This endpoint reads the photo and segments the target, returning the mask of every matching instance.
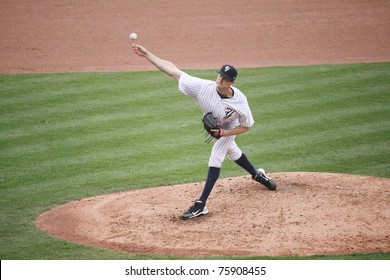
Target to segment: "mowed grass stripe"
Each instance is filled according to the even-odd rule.
[[[322,159],[322,152],[329,151],[334,157],[333,161],[345,155],[335,150],[338,145],[347,154],[354,154],[354,148],[359,152],[360,147],[356,144],[371,141],[370,133],[380,129],[380,137],[387,140],[384,145],[388,144],[388,139],[384,136],[390,132],[388,119],[390,115],[389,74],[388,69],[381,64],[369,65],[335,66],[331,71],[326,66],[302,67],[301,75],[305,74],[306,80],[298,79],[294,69],[284,72],[277,68],[271,69],[272,75],[260,73],[258,82],[265,86],[254,90],[249,87],[249,92],[253,91],[249,98],[253,107],[262,107],[255,115],[257,123],[252,131],[257,135],[250,134],[241,140],[245,145],[249,143],[251,152],[255,153],[257,160],[266,163],[278,160],[278,164],[270,164],[271,170],[300,170],[295,164],[304,155],[308,155],[299,163],[310,170],[337,170],[339,165],[330,166],[321,163],[321,160],[312,160],[316,157]],[[379,168],[381,176],[388,176],[384,168]],[[368,156],[372,155],[375,148],[366,150]],[[363,156],[359,161],[363,165],[367,164]],[[350,172],[354,168],[347,168],[345,164],[343,168]],[[386,149],[382,153],[389,155]],[[376,157],[380,157],[380,151]],[[274,79],[279,76],[280,80]]]
[[[362,166],[369,166],[372,164],[386,164],[389,168],[390,149],[390,140],[388,139],[389,131],[387,127],[390,125],[390,121],[377,123],[384,126],[380,129],[373,128],[371,124],[351,126],[348,132],[343,127],[330,131],[320,131],[314,132],[303,129],[299,132],[292,130],[282,131],[274,134],[278,136],[273,139],[269,136],[260,137],[256,134],[240,141],[257,163],[263,165],[273,172],[280,171],[297,170],[340,172],[357,173],[352,170],[360,165],[359,170],[362,170]],[[389,171],[379,168],[377,176],[388,177]],[[350,166],[337,164],[337,162],[349,161],[345,159],[350,159]],[[370,163],[368,157],[376,157],[380,160]],[[365,171],[362,175],[373,175]]]
[[[44,134],[50,132],[54,133],[65,129],[78,128],[89,128],[102,125],[104,127],[111,123],[114,127],[118,123],[131,123],[136,122],[147,125],[150,122],[161,121],[164,116],[164,121],[174,120],[176,114],[186,115],[183,106],[183,102],[179,100],[177,96],[173,97],[172,94],[169,98],[165,97],[165,102],[168,102],[172,108],[168,108],[168,105],[159,105],[155,103],[150,104],[146,103],[132,102],[119,106],[116,103],[108,105],[101,106],[99,100],[94,100],[97,98],[91,97],[87,110],[84,105],[80,106],[69,104],[67,106],[73,110],[67,110],[63,104],[56,104],[47,109],[43,106],[35,108],[31,106],[24,110],[19,108],[15,109],[10,109],[14,112],[8,113],[18,117],[8,122],[3,120],[1,125],[3,129],[0,139],[9,139],[34,135]],[[23,116],[23,118],[19,118],[19,111]],[[138,129],[137,124],[134,128]],[[107,96],[103,98],[111,98]]]

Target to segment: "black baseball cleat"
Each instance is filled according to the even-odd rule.
[[[187,211],[182,214],[181,218],[184,220],[185,220],[197,217],[201,215],[205,215],[208,213],[208,209],[203,202],[198,200],[199,201],[195,201],[194,205],[190,207]]]
[[[275,181],[272,179],[266,176],[264,169],[258,169],[257,173],[256,174],[252,176],[252,179],[260,183],[266,187],[270,190],[275,191],[277,186]]]

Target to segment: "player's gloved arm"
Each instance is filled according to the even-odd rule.
[[[250,130],[250,127],[244,127],[240,125],[233,129],[227,130],[223,130],[221,137],[222,135],[222,137],[226,136],[230,136],[242,134]],[[215,130],[216,134],[218,131],[219,130]]]
[[[138,55],[145,58],[154,65],[161,71],[165,73],[178,81],[179,81],[182,71],[175,66],[172,62],[165,60],[164,60],[156,56],[152,53],[140,45],[136,44],[133,44],[132,47],[134,52]]]

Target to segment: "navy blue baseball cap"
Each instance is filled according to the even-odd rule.
[[[235,67],[231,65],[227,64],[225,66],[224,64],[218,72],[221,75],[225,77],[225,78],[230,80],[233,81],[236,79],[237,75],[237,71]]]

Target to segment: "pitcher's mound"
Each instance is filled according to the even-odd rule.
[[[390,179],[340,174],[295,172],[270,174],[278,184],[278,191],[270,191],[247,176],[223,179],[218,181],[208,201],[209,214],[192,220],[183,221],[178,217],[193,204],[191,200],[199,197],[204,183],[195,183],[136,190],[94,197],[71,202],[54,208],[38,217],[37,222],[38,227],[59,238],[89,245],[134,253],[146,253],[185,256],[204,256],[215,255],[244,256],[255,255],[259,256],[333,254],[379,251],[390,251]]]

